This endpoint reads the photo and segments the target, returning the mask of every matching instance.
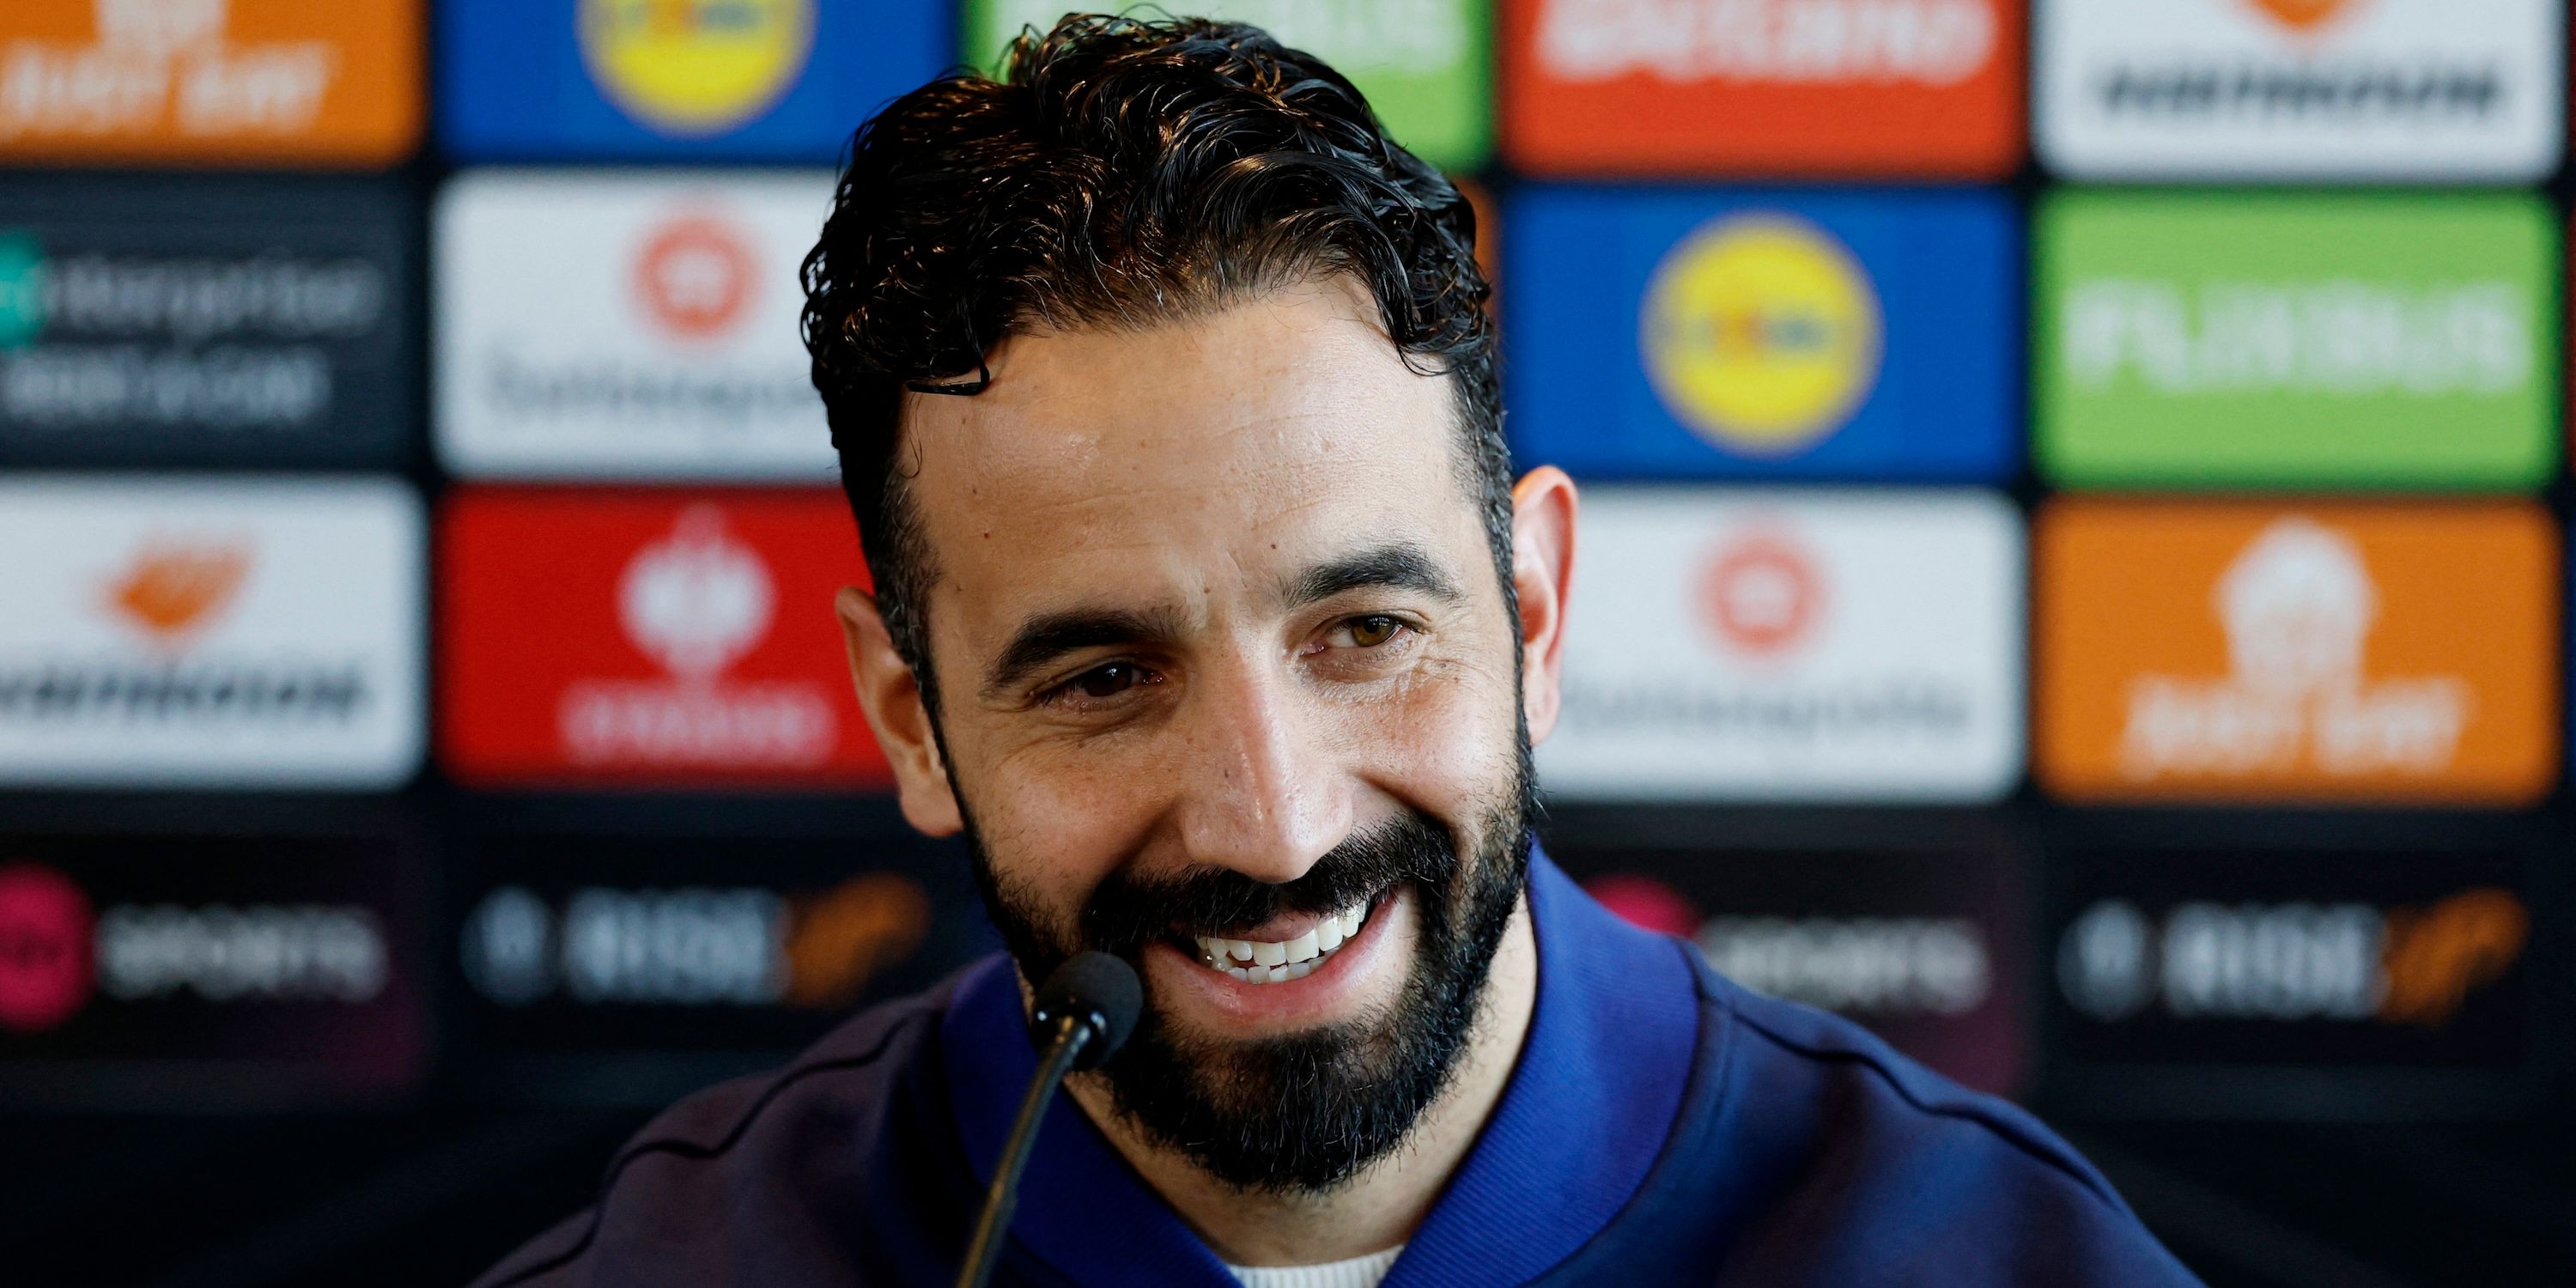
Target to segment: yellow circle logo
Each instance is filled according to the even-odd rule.
[[[669,134],[708,135],[734,128],[771,107],[803,71],[812,47],[813,0],[580,0],[578,31],[586,65],[611,102],[640,122]]]
[[[1860,264],[1838,240],[1803,220],[1776,214],[1732,216],[1713,222],[1674,247],[1657,267],[1640,314],[1640,346],[1649,380],[1671,414],[1721,449],[1778,456],[1798,450],[1840,427],[1875,384],[1881,357],[1882,319],[1878,300]]]

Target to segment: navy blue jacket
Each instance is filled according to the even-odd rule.
[[[1687,944],[1619,922],[1540,855],[1533,858],[1530,897],[1539,956],[1539,991],[1527,1039],[1508,1086],[1466,1160],[1408,1242],[1383,1288],[1485,1288],[1500,1284],[1957,1285],[2184,1285],[2196,1282],[2138,1222],[2096,1170],[2024,1111],[1944,1081],[1837,1017],[1750,993],[1711,972]],[[949,1284],[1003,1136],[1034,1066],[1009,965],[995,956],[928,993],[865,1011],[779,1073],[728,1083],[683,1101],[651,1124],[614,1164],[599,1207],[547,1232],[478,1281],[480,1288],[739,1284],[783,1288]],[[1230,1287],[1221,1262],[1132,1171],[1069,1099],[1058,1098],[1033,1154],[998,1283]]]

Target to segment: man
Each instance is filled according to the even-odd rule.
[[[595,1211],[543,1235],[485,1284],[936,1284],[950,1281],[1034,1059],[1022,1029],[1030,987],[1078,950],[1114,952],[1142,973],[1148,1009],[1132,1041],[1100,1071],[1075,1076],[1039,1136],[999,1278],[1033,1284],[1476,1285],[1516,1283],[2190,1283],[2096,1173],[2030,1117],[1941,1081],[1840,1020],[1749,994],[1709,972],[1687,945],[1617,923],[1533,849],[1530,745],[1554,724],[1576,519],[1574,487],[1552,467],[1510,480],[1471,214],[1449,183],[1391,142],[1342,76],[1242,25],[1076,18],[1016,46],[1004,82],[954,74],[899,99],[863,129],[808,271],[807,333],[876,589],[837,601],[860,697],[917,829],[964,838],[1007,951],[928,994],[867,1011],[781,1073],[719,1088],[672,1109],[615,1163]]]

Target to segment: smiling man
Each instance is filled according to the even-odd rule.
[[[1552,467],[1511,478],[1470,211],[1450,184],[1386,138],[1361,97],[1331,69],[1244,26],[1090,18],[1021,41],[1003,81],[951,75],[896,101],[862,131],[808,272],[807,336],[876,587],[837,602],[859,695],[919,830],[963,837],[1007,951],[928,994],[867,1011],[781,1073],[719,1088],[670,1111],[616,1161],[597,1209],[537,1239],[484,1283],[855,1285],[948,1283],[1035,1060],[1023,1034],[1030,985],[1080,950],[1114,952],[1140,969],[1147,1007],[1135,1037],[1099,1071],[1075,1076],[1040,1135],[999,1279],[1011,1283],[1300,1286],[1560,1284],[2188,1284],[2096,1173],[2027,1115],[1939,1080],[1840,1020],[1747,993],[1711,973],[1687,944],[1625,927],[1588,899],[1534,848],[1530,746],[1554,725],[1577,520],[1574,487]]]

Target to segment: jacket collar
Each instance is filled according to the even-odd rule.
[[[1682,1101],[1698,1040],[1698,1001],[1686,945],[1632,928],[1605,911],[1534,847],[1528,889],[1538,956],[1538,992],[1528,1033],[1510,1080],[1467,1158],[1408,1243],[1382,1288],[1461,1288],[1533,1279],[1574,1253],[1630,1202],[1662,1150]],[[1067,1278],[1086,1284],[1141,1282],[1233,1288],[1223,1264],[1125,1162],[1072,1101],[1060,1096],[1050,1109],[1024,1176],[1013,1240]],[[1016,979],[1006,957],[995,956],[966,975],[941,1025],[941,1043],[959,1139],[979,1181],[987,1184],[1034,1065]]]

